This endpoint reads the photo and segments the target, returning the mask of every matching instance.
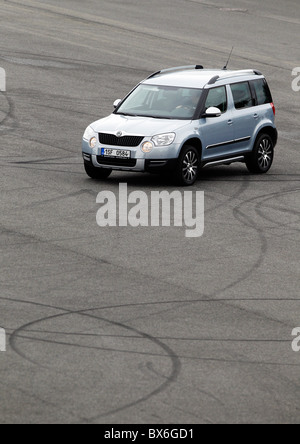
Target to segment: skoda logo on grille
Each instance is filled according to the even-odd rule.
[[[120,131],[119,130],[116,134],[116,137],[121,138],[123,135],[124,134]]]

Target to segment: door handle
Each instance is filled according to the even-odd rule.
[[[228,125],[233,125],[233,120],[229,119],[231,120],[228,120]]]
[[[254,119],[258,119],[259,117],[259,116],[256,112],[254,115]]]

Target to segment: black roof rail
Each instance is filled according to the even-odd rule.
[[[156,76],[157,75],[161,73],[161,71],[159,71],[152,73],[149,77],[148,76],[146,80],[151,79],[151,78]]]
[[[217,75],[212,78],[211,77],[210,81],[206,84],[211,85],[215,84],[220,77],[221,76]]]
[[[164,69],[151,74],[147,79],[147,80],[152,78],[156,76],[157,75],[175,71],[188,70],[188,69],[193,70],[201,70],[205,68],[201,65],[190,65],[188,66],[183,66],[171,68]]]
[[[227,71],[228,74],[223,76],[217,75],[211,78],[207,85],[211,85],[215,84],[218,80],[225,80],[225,79],[241,75],[245,75],[254,74],[258,76],[262,76],[263,74],[258,70],[241,70],[239,71],[231,71],[230,73]]]

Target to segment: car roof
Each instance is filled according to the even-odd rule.
[[[166,69],[153,74],[146,79],[142,84],[179,87],[198,88],[202,89],[206,87],[219,86],[230,83],[237,83],[243,81],[251,80],[264,77],[258,70],[241,70],[237,71],[229,70],[210,70],[202,69],[196,66],[191,67],[177,68]]]

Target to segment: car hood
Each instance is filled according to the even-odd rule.
[[[95,132],[99,133],[100,132],[116,134],[119,130],[126,135],[137,135],[147,137],[151,137],[158,134],[178,131],[181,128],[191,123],[191,121],[160,119],[145,117],[126,116],[113,114],[108,117],[94,122],[91,126]]]

